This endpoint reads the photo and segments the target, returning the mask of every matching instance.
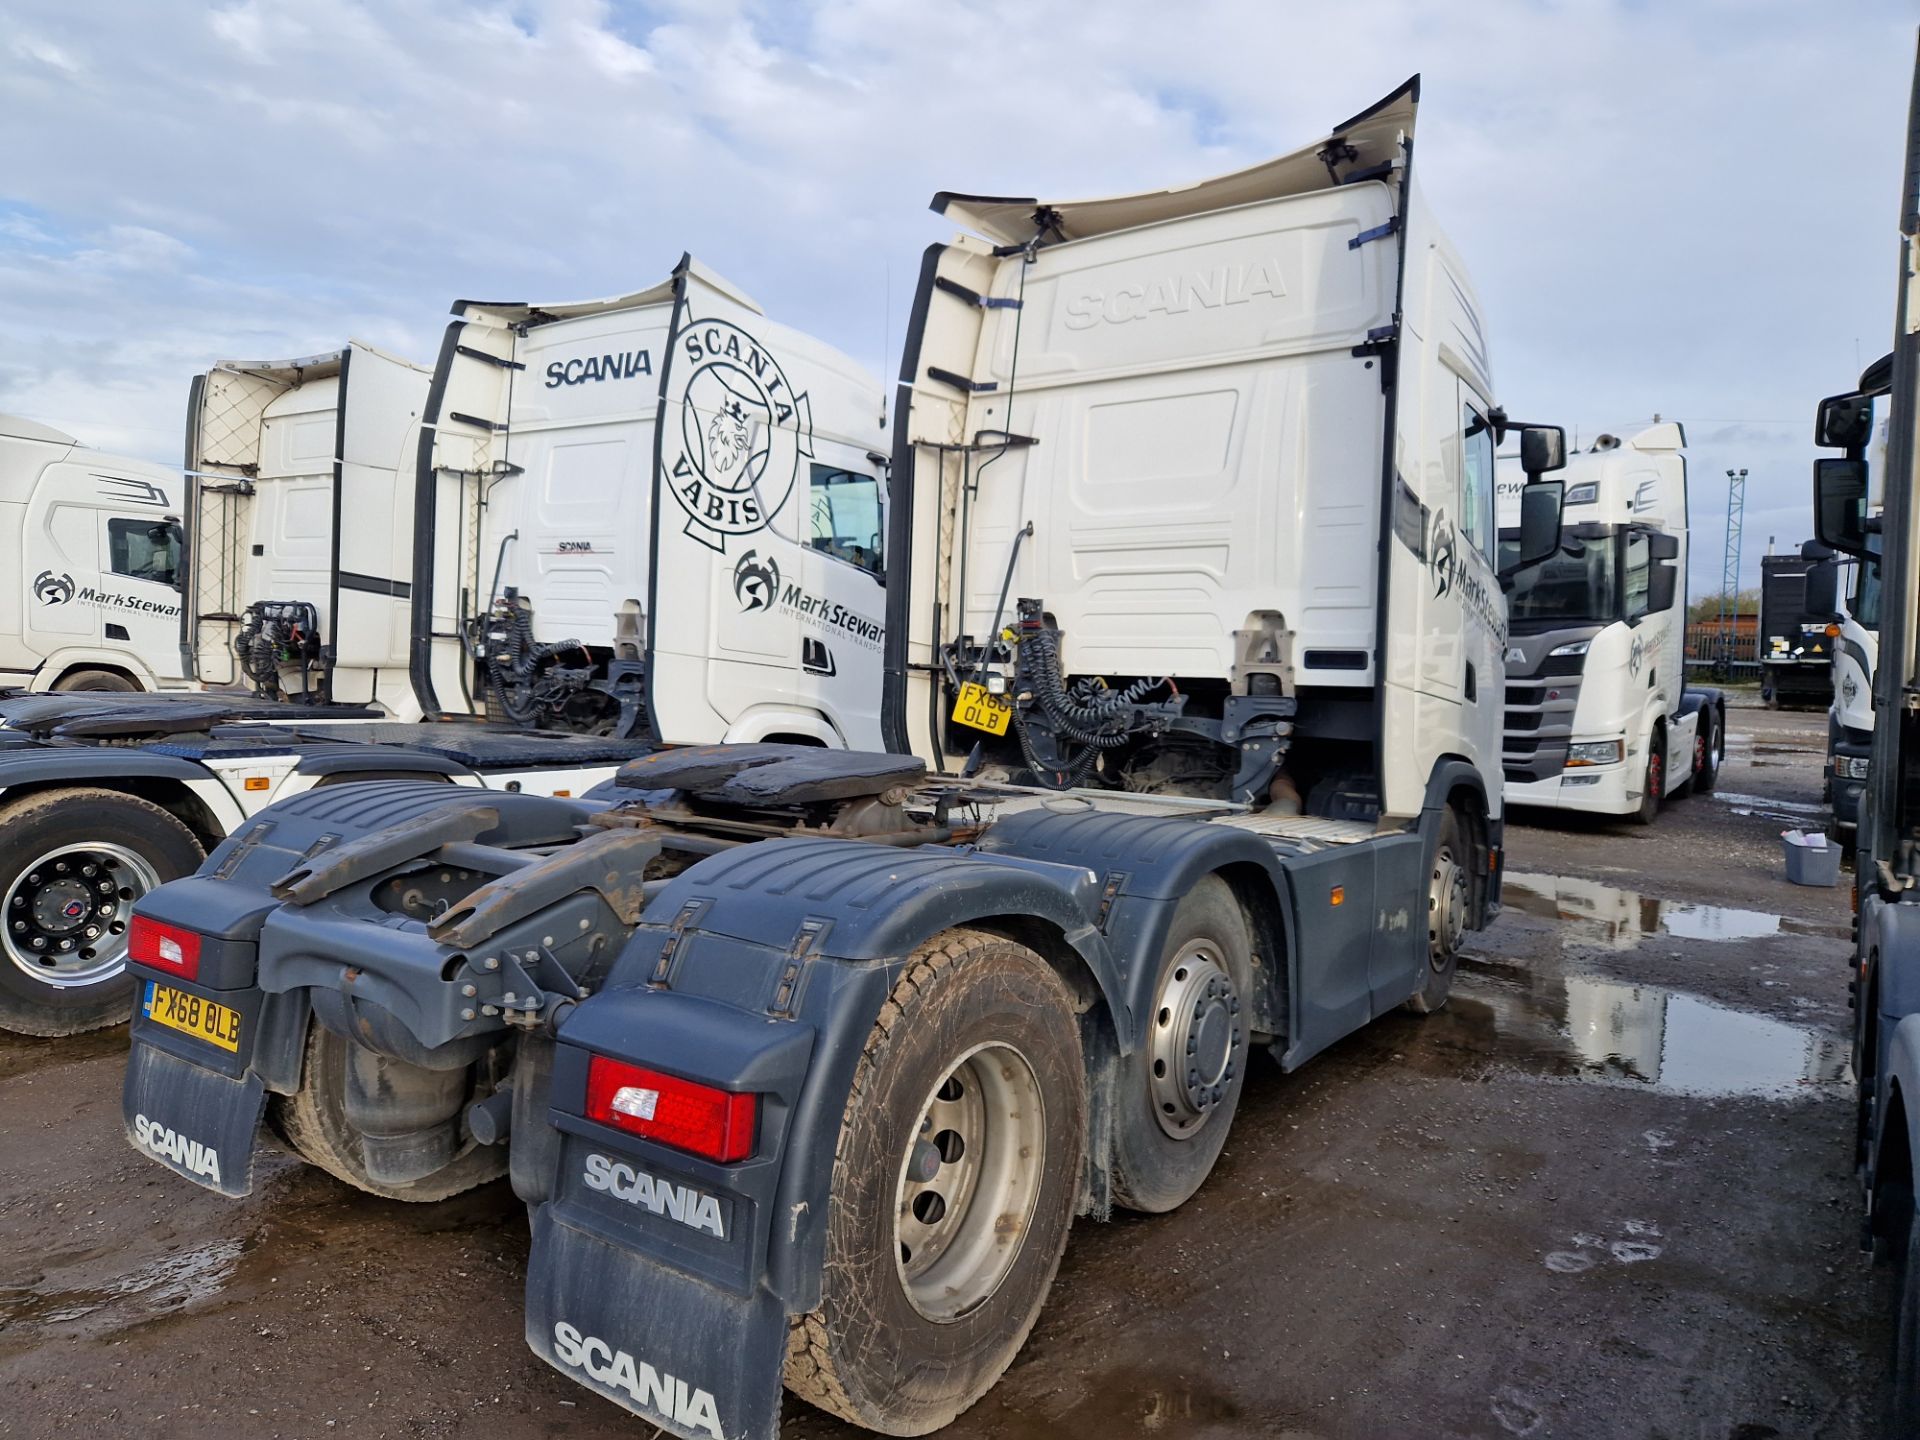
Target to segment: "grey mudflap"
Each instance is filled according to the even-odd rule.
[[[234,1198],[250,1194],[254,1140],[265,1107],[265,1086],[251,1071],[233,1080],[136,1039],[132,1045],[123,1088],[123,1118],[128,1138],[135,1148],[201,1186]]]
[[[691,1440],[776,1440],[787,1327],[782,1302],[761,1288],[742,1298],[558,1220],[550,1203],[535,1210],[525,1305],[527,1342],[538,1355],[579,1383],[672,1434]]]

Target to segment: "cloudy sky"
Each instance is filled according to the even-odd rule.
[[[428,362],[456,295],[549,301],[618,293],[656,281],[689,249],[786,321],[824,336],[891,378],[920,250],[950,228],[924,208],[935,189],[1061,197],[1120,192],[1204,176],[1295,147],[1422,71],[1420,164],[1425,190],[1468,261],[1486,306],[1501,397],[1510,411],[1595,433],[1663,416],[1685,420],[1691,445],[1698,592],[1717,588],[1727,466],[1748,467],[1747,579],[1771,534],[1789,548],[1807,534],[1811,408],[1889,347],[1899,166],[1919,4],[1911,0],[1640,0],[1347,0],[1336,7],[1281,0],[794,0],[668,3],[253,0],[204,6],[160,0],[0,0],[0,408],[61,426],[96,445],[177,464],[189,376],[219,358],[279,358],[336,348],[351,335]]]

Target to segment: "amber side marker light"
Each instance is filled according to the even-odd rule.
[[[1344,905],[1344,886],[1331,886],[1330,895],[1330,905],[1336,907]]]
[[[270,788],[271,781],[267,776],[249,776],[244,779],[244,790],[251,792],[265,791]]]

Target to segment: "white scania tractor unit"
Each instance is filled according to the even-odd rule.
[[[0,550],[14,578],[0,586],[0,686],[34,690],[153,691],[189,688],[185,672],[176,664],[181,596],[178,583],[184,498],[180,473],[162,466],[94,451],[63,432],[19,417],[0,416]]]
[[[1503,761],[1507,803],[1626,817],[1650,824],[1667,795],[1712,790],[1725,747],[1725,700],[1719,691],[1685,688],[1683,661],[1688,543],[1686,474],[1681,425],[1658,422],[1627,439],[1604,435],[1589,452],[1571,457],[1566,468],[1561,546],[1553,558],[1517,577],[1510,591]],[[1502,543],[1518,544],[1522,479],[1517,466],[1501,483]]]
[[[1293,155],[1182,189],[1073,204],[941,195],[935,206],[972,232],[926,254],[901,365],[888,537],[884,754],[775,743],[682,747],[636,759],[587,802],[375,782],[272,805],[186,878],[140,902],[131,951],[143,990],[123,1099],[128,1138],[147,1156],[213,1191],[246,1195],[262,1122],[310,1162],[380,1195],[432,1200],[506,1172],[531,1210],[525,1334],[536,1352],[598,1395],[683,1438],[772,1440],[785,1385],[834,1414],[893,1435],[934,1431],[984,1394],[1018,1353],[1046,1298],[1075,1216],[1174,1209],[1202,1185],[1224,1147],[1255,1046],[1291,1069],[1383,1012],[1444,1004],[1464,934],[1498,909],[1505,609],[1496,559],[1493,452],[1502,429],[1472,287],[1411,181],[1417,80]],[[759,547],[789,475],[771,464],[772,491],[731,482],[669,411],[655,475],[697,546]],[[753,362],[696,291],[667,345],[674,363]],[[1515,566],[1545,559],[1560,542],[1559,484],[1529,486]],[[804,381],[787,379],[697,407],[702,436],[718,417],[784,424],[777,402]],[[1535,475],[1563,463],[1558,430],[1525,428],[1520,448]],[[701,592],[710,636],[752,611],[718,583]],[[672,601],[664,562],[644,614],[659,635]],[[806,580],[793,602],[800,639],[823,613]],[[827,549],[860,540],[836,519]],[[447,469],[486,475],[484,452]]]
[[[264,697],[377,704],[398,719],[476,716],[515,726],[696,742],[773,740],[877,747],[884,601],[885,425],[883,388],[843,354],[768,319],[749,298],[688,259],[660,286],[611,300],[542,305],[459,302],[432,373],[355,344],[338,355],[277,365],[220,366],[195,383],[188,450],[197,496],[189,641],[207,683],[247,682]]]

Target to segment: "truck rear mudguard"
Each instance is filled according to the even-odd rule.
[[[331,856],[385,875],[398,865],[443,862],[445,839],[514,847],[571,840],[594,806],[583,802],[407,781],[367,781],[314,790],[276,804],[240,827],[210,855],[198,875],[153,890],[136,908],[137,918],[191,934],[197,947],[191,961],[164,966],[136,950],[132,971],[138,984],[123,1098],[125,1130],[134,1146],[194,1182],[231,1197],[250,1193],[255,1140],[269,1094],[291,1095],[299,1090],[308,1031],[315,1018],[361,1046],[385,1043],[410,1062],[465,1063],[504,1034],[500,1019],[476,1016],[470,1024],[443,1006],[430,1013],[408,1009],[404,990],[359,965],[359,951],[403,974],[424,948],[397,909],[382,909],[366,896],[353,928],[315,914],[305,942],[277,952],[269,932],[285,901],[277,883]],[[457,996],[458,987],[435,975],[419,992],[436,1000]],[[398,851],[368,852],[366,840],[410,836],[416,841]],[[326,958],[309,953],[314,936],[339,947]],[[431,1038],[410,1044],[408,1024]]]
[[[526,1337],[537,1354],[594,1391],[680,1436],[771,1437],[776,1434],[790,1319],[819,1305],[835,1153],[854,1072],[880,1010],[918,945],[955,926],[1004,931],[1048,955],[1080,988],[1087,1065],[1097,1081],[1142,1042],[1161,950],[1177,900],[1203,876],[1225,871],[1264,922],[1257,945],[1267,984],[1255,1024],[1292,1063],[1408,995],[1425,955],[1425,933],[1375,900],[1415,892],[1422,845],[1418,834],[1288,856],[1241,830],[1185,819],[1032,810],[994,823],[976,846],[892,850],[855,841],[787,838],[703,860],[654,898],[602,990],[559,1020],[547,1126],[538,1139],[515,1132],[514,1174],[539,1171],[527,1288]],[[748,1157],[723,1165],[590,1119],[589,1070],[598,1056],[757,1099],[758,1128]],[[1079,1209],[1105,1213],[1106,1111],[1094,1098]],[[1313,912],[1313,956],[1292,961],[1302,908]],[[551,1153],[530,1167],[521,1148],[538,1142]],[[1343,885],[1345,903],[1329,908],[1325,897]]]

